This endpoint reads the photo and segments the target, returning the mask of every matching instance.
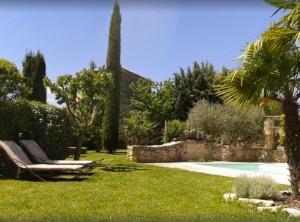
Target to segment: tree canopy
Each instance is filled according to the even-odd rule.
[[[26,86],[24,77],[20,74],[16,66],[16,65],[9,61],[4,59],[0,59],[0,86],[1,84],[0,91],[0,101],[3,102],[19,99],[23,99],[24,98],[30,93],[30,89]]]
[[[90,67],[90,69],[85,69],[80,72],[74,75],[63,75],[58,77],[58,78],[55,84],[46,77],[45,85],[50,88],[51,92],[55,94],[58,104],[64,104],[71,118],[74,125],[78,132],[78,138],[77,151],[74,159],[79,159],[80,155],[80,150],[84,137],[85,132],[94,122],[98,113],[104,110],[104,106],[106,98],[112,86],[112,82],[111,75],[107,72],[102,69],[97,70],[95,67]]]

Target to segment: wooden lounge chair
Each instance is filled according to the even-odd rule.
[[[32,140],[20,140],[19,142],[23,147],[30,155],[36,163],[45,164],[52,164],[63,165],[68,164],[66,165],[71,165],[75,164],[76,165],[78,164],[88,166],[92,166],[96,164],[96,161],[88,161],[90,160],[83,161],[63,160],[50,160],[46,154],[36,142]]]
[[[19,146],[13,141],[4,141],[0,140],[0,149],[2,149],[7,155],[9,160],[10,160],[16,165],[17,169],[17,178],[18,180],[22,171],[28,171],[34,175],[41,179],[41,178],[34,173],[38,172],[78,172],[83,173],[83,172],[86,167],[83,165],[66,165],[44,164],[35,164],[30,161],[20,146]]]

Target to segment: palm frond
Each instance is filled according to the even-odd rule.
[[[268,4],[278,8],[278,10],[285,9],[285,10],[287,9],[291,9],[295,7],[297,0],[292,1],[288,0],[266,0],[264,1],[268,3]]]

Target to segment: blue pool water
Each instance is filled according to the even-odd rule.
[[[247,171],[256,172],[260,171],[260,168],[258,163],[198,163],[196,164],[207,166],[223,168],[230,169],[240,170]]]
[[[248,162],[219,162],[186,162],[164,163],[156,163],[160,166],[174,168],[192,171],[222,176],[235,177],[242,175],[253,176],[267,176],[272,178],[275,182],[283,184],[290,185],[290,180],[288,166],[286,163],[270,163]]]

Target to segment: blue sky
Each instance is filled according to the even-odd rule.
[[[239,55],[246,43],[255,40],[268,26],[275,19],[270,17],[275,10],[262,0],[254,0],[249,4],[242,0],[238,1],[213,0],[209,1],[170,0],[161,5],[158,1],[140,1],[120,0],[122,19],[122,63],[123,67],[157,81],[167,79],[181,67],[185,68],[194,61],[207,61],[211,63],[220,71],[223,65],[233,69],[236,64],[234,59]],[[53,81],[59,74],[74,73],[87,66],[90,60],[94,60],[99,65],[104,64],[106,57],[109,23],[112,6],[112,1],[107,1],[103,4],[97,4],[93,1],[87,1],[86,5],[77,1],[66,1],[62,6],[57,0],[51,3],[38,5],[38,3],[33,1],[20,5],[20,1],[4,2],[0,10],[0,25],[1,29],[0,42],[0,57],[8,59],[16,63],[21,71],[25,50],[39,50],[44,54],[47,65],[47,73]]]

